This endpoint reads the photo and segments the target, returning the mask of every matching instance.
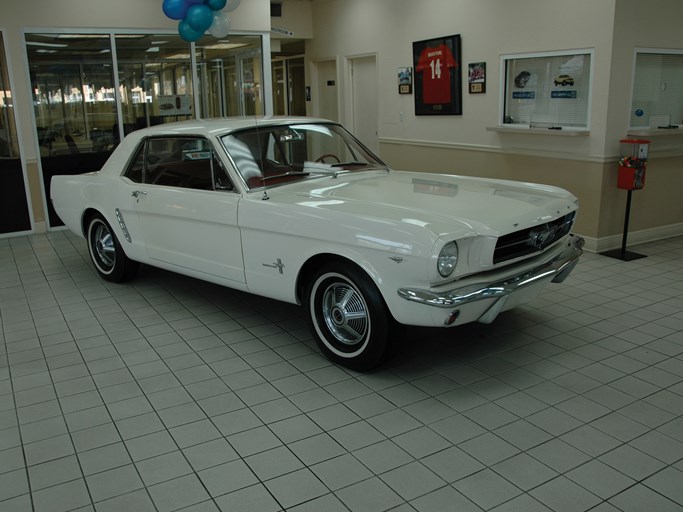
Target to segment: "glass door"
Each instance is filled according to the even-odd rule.
[[[26,34],[26,45],[33,96],[36,136],[38,141],[44,190],[49,191],[52,176],[58,174],[77,174],[100,169],[112,151],[116,141],[114,137],[117,117],[110,38],[108,34],[63,33],[59,34]],[[52,228],[63,224],[47,200],[49,224]]]
[[[261,36],[231,35],[229,40],[212,40],[206,37],[198,42],[195,47],[199,81],[198,94],[200,93],[201,117],[214,117],[256,115],[262,115],[264,111],[262,93],[262,61]]]
[[[162,34],[164,35],[116,35],[116,48],[124,135],[138,129],[158,124],[185,120],[194,118],[194,92],[189,48],[189,44],[176,35]]]
[[[306,116],[305,84],[304,61],[304,57],[296,57],[272,61],[272,88],[274,111],[276,115]]]
[[[286,60],[287,66],[287,82],[289,115],[302,116],[306,116],[305,81],[304,57],[299,57]]]
[[[0,235],[25,231],[30,231],[32,227],[26,190],[26,184],[20,158],[14,112],[12,94],[5,55],[3,35],[0,31]]]

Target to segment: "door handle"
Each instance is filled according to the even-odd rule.
[[[133,191],[131,195],[137,199],[139,199],[139,196],[146,196],[147,194],[147,192],[146,191],[142,191],[136,190],[137,191]]]

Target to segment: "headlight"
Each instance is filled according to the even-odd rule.
[[[444,245],[439,254],[437,265],[438,271],[441,276],[445,278],[450,276],[455,269],[458,258],[458,248],[455,241],[451,241]]]

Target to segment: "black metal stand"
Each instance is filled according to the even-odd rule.
[[[607,251],[600,253],[601,254],[610,257],[616,258],[625,261],[630,261],[647,257],[645,255],[632,252],[626,250],[631,203],[632,191],[630,188],[627,192],[627,201],[626,206],[624,227],[621,248]]]

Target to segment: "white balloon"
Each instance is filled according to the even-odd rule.
[[[217,38],[223,38],[227,36],[229,32],[230,28],[230,22],[229,18],[227,14],[220,11],[213,12],[213,20],[212,24],[208,30],[209,34]]]
[[[225,6],[223,10],[227,12],[229,12],[235,10],[240,4],[241,0],[227,0],[226,6]]]

